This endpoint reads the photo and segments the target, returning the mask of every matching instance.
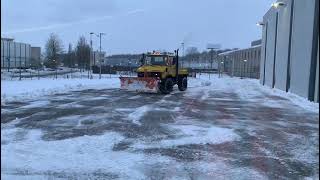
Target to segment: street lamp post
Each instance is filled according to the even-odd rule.
[[[90,68],[89,66],[90,72],[91,77],[90,77],[92,80],[92,74],[91,76],[92,70],[92,64],[91,64],[93,60],[93,55],[92,40],[92,35],[95,33],[91,32],[90,33],[90,60],[89,64]]]
[[[220,61],[222,60],[218,59],[218,76],[220,79],[221,75],[221,62]]]
[[[57,78],[58,73],[57,72],[58,68],[57,65],[58,67],[57,61],[55,62],[56,66],[56,80]]]
[[[20,65],[19,70],[19,80],[21,80],[22,76],[21,68],[22,64],[21,59],[21,50],[20,52],[20,60],[19,65],[20,63],[19,67]],[[21,46],[20,45],[20,47],[21,47]]]
[[[8,53],[7,51],[8,54],[7,55],[8,67],[7,71],[9,72],[10,66],[10,44],[8,41]]]
[[[101,65],[102,67],[101,60],[101,41],[102,35],[105,35],[105,33],[99,33],[100,42],[100,46],[99,51],[100,49],[99,58],[100,70],[99,75],[99,79],[101,79],[101,67],[102,69]]]
[[[224,61],[222,61],[221,64],[222,67],[223,65],[223,69],[224,71]],[[223,74],[223,70],[220,74],[221,74],[221,78]]]
[[[101,57],[101,41],[102,35],[104,35],[106,34],[101,32],[98,34],[93,33],[95,32],[91,32],[90,35],[91,50],[92,52],[92,42],[91,35],[93,34],[97,36],[98,37],[99,37],[100,46],[99,47],[99,58],[98,56],[99,60],[100,67],[99,70],[100,68],[99,72],[99,79],[101,79],[101,73],[102,69],[101,68],[102,68]]]
[[[29,66],[30,64],[30,77],[32,81],[32,74],[31,70],[32,70],[31,66],[32,64],[30,62]]]
[[[217,48],[208,48],[206,49],[210,50],[210,68],[212,71],[213,66],[212,68],[213,64],[213,50]],[[209,73],[209,80],[210,78],[210,71]]]
[[[185,57],[184,45],[185,45],[183,41],[181,44],[182,46],[183,54],[182,55],[184,61],[185,59],[184,55]],[[181,65],[183,69],[183,61],[181,61]]]
[[[131,62],[130,58],[128,62],[130,77],[132,75],[131,68]]]
[[[234,76],[235,72],[235,55],[233,55],[231,59],[232,63],[232,78]]]
[[[55,67],[55,73],[56,71],[55,76],[57,80],[57,67],[56,60],[53,60]]]

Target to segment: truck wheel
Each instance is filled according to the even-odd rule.
[[[170,94],[168,93],[172,92],[173,88],[173,82],[171,78],[166,78],[168,79],[163,80],[160,85],[160,89],[159,87],[161,93],[166,94]]]
[[[178,83],[178,87],[180,91],[185,91],[187,88],[187,77],[181,77],[183,78],[179,78]]]

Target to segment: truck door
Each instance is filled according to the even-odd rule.
[[[169,64],[168,69],[169,74],[171,74],[174,78],[176,75],[175,65],[174,62],[175,64],[173,57],[170,57],[169,55],[168,60]]]

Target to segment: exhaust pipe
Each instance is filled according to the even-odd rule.
[[[178,82],[178,78],[179,66],[179,57],[178,52],[179,54],[179,49],[177,49],[176,51],[175,49],[176,57],[176,84]]]

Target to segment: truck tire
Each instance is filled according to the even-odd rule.
[[[164,80],[160,83],[160,88],[159,88],[161,93],[166,94],[168,94],[172,92],[173,88],[173,80],[170,78],[168,78]]]
[[[187,83],[188,85],[187,81],[187,77],[182,77],[178,79],[178,89],[181,91],[185,91],[187,88]]]

